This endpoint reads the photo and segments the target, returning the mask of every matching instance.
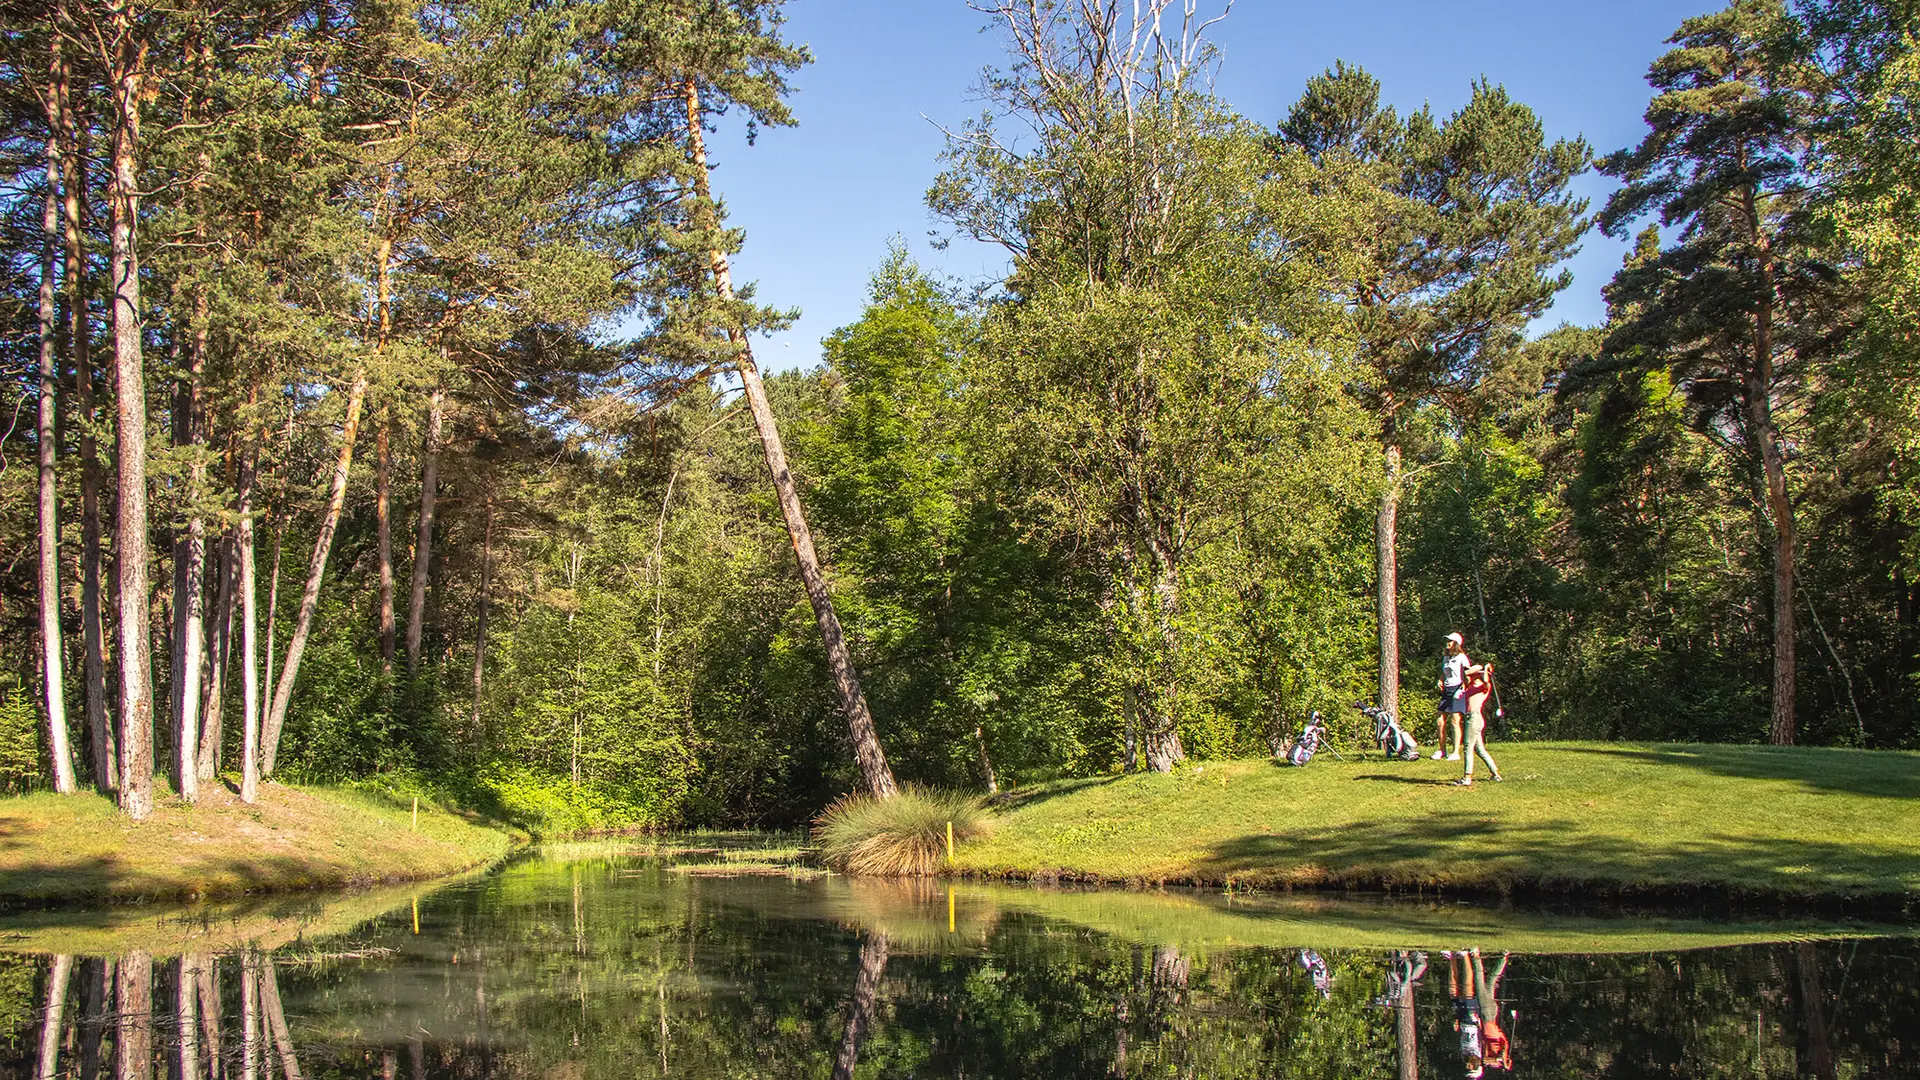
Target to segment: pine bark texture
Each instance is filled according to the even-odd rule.
[[[747,337],[738,328],[730,327],[727,333],[736,350],[736,366],[801,573],[821,633],[838,701],[848,723],[856,761],[871,795],[883,799],[893,797],[899,791],[877,735],[819,560],[766,392]],[[704,144],[704,116],[697,87],[690,81],[683,85],[697,198],[711,207],[707,159]],[[735,299],[727,253],[717,248],[710,252],[711,269],[721,301],[729,304]]]
[[[114,42],[110,84],[116,108],[112,145],[110,256],[115,364],[117,492],[116,529],[119,640],[120,808],[136,821],[151,814],[154,759],[146,457],[147,436],[139,271],[135,232],[139,201],[138,170],[140,107],[144,89],[145,48],[136,37],[129,0],[121,0],[109,6]]]
[[[388,425],[383,421],[376,431],[376,538],[378,569],[378,614],[382,672],[387,675],[391,674],[395,657],[396,635],[394,595],[395,579],[393,566],[391,532],[391,451]]]
[[[1390,435],[1384,446],[1386,482],[1382,492],[1376,523],[1377,611],[1379,661],[1378,678],[1379,707],[1399,718],[1398,698],[1400,665],[1397,610],[1397,515],[1401,482],[1401,449]]]
[[[81,475],[82,542],[80,563],[82,643],[82,687],[93,782],[103,793],[117,790],[119,777],[118,754],[109,714],[106,661],[106,636],[101,582],[103,540],[100,507],[102,478],[95,432],[96,414],[84,231],[86,170],[83,149],[85,126],[78,122],[71,101],[71,65],[58,53],[53,85],[58,102],[62,160],[62,200],[65,241],[64,290],[66,294],[68,354],[73,368]],[[65,0],[59,5],[56,23],[65,24]]]
[[[38,405],[37,428],[38,592],[42,649],[41,664],[49,750],[55,789],[62,793],[73,793],[78,785],[69,746],[60,608],[57,461],[58,318],[55,277],[60,231],[58,196],[61,169],[57,135],[59,108],[57,91],[49,91],[45,100],[49,130],[45,146],[47,190],[44,201],[38,289]],[[52,72],[56,82],[60,68],[58,35],[54,36]]]
[[[437,496],[438,452],[445,412],[445,390],[437,386],[430,397],[422,443],[421,489],[416,530],[415,550],[410,585],[409,612],[405,643],[409,673],[417,677],[423,639],[425,613],[430,574],[433,533]]]
[[[1785,459],[1773,413],[1774,351],[1774,270],[1771,252],[1761,238],[1761,301],[1756,315],[1752,365],[1746,389],[1750,418],[1764,476],[1767,511],[1773,535],[1773,670],[1769,740],[1776,745],[1792,745],[1796,740],[1796,631],[1794,608],[1796,528],[1785,470]],[[1759,235],[1756,212],[1754,234]]]

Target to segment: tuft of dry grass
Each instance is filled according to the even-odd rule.
[[[815,820],[813,836],[820,846],[823,862],[847,873],[884,876],[924,876],[938,873],[946,863],[946,840],[949,823],[955,844],[986,834],[990,822],[981,800],[973,795],[907,785],[893,798],[881,800],[867,794],[852,794],[839,799]]]

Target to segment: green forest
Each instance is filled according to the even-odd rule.
[[[854,788],[883,795],[906,783],[975,791],[1265,753],[1317,709],[1358,742],[1357,699],[1382,703],[1430,739],[1440,641],[1454,629],[1499,670],[1504,739],[1616,739],[1920,749],[1920,5],[1911,0],[1742,0],[1680,24],[1649,71],[1643,138],[1621,148],[1562,138],[1490,73],[1456,112],[1395,110],[1378,78],[1332,56],[1283,115],[1245,115],[1210,92],[1219,53],[1169,4],[980,4],[1006,56],[979,79],[980,110],[927,166],[926,206],[945,235],[1003,249],[1004,279],[951,282],[916,265],[904,243],[875,253],[865,313],[829,336],[819,368],[763,374],[752,349],[796,314],[731,274],[751,236],[730,224],[707,144],[802,122],[788,103],[809,51],[785,35],[781,0],[31,0],[0,5],[0,320],[0,787],[109,791],[133,818],[219,783],[366,782],[449,794],[545,830],[792,824]],[[1595,230],[1633,243],[1607,288],[1604,326],[1544,325],[1571,256]],[[1612,185],[1597,203],[1574,190],[1594,170]]]

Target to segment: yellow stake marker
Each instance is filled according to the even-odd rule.
[[[954,853],[953,830],[951,821],[946,822],[946,839],[947,861],[950,866],[954,859]]]
[[[418,818],[418,798],[417,795],[412,798],[412,814],[411,831],[417,832]]]
[[[949,924],[949,933],[955,933],[955,891],[954,887],[950,885],[948,890]]]
[[[418,900],[416,896],[412,901],[412,912],[413,934],[417,936],[420,933],[419,926]]]

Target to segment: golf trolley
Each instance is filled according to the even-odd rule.
[[[1353,706],[1373,724],[1373,740],[1376,746],[1390,758],[1411,761],[1419,758],[1419,747],[1417,741],[1405,731],[1391,712],[1381,707],[1354,701]]]

